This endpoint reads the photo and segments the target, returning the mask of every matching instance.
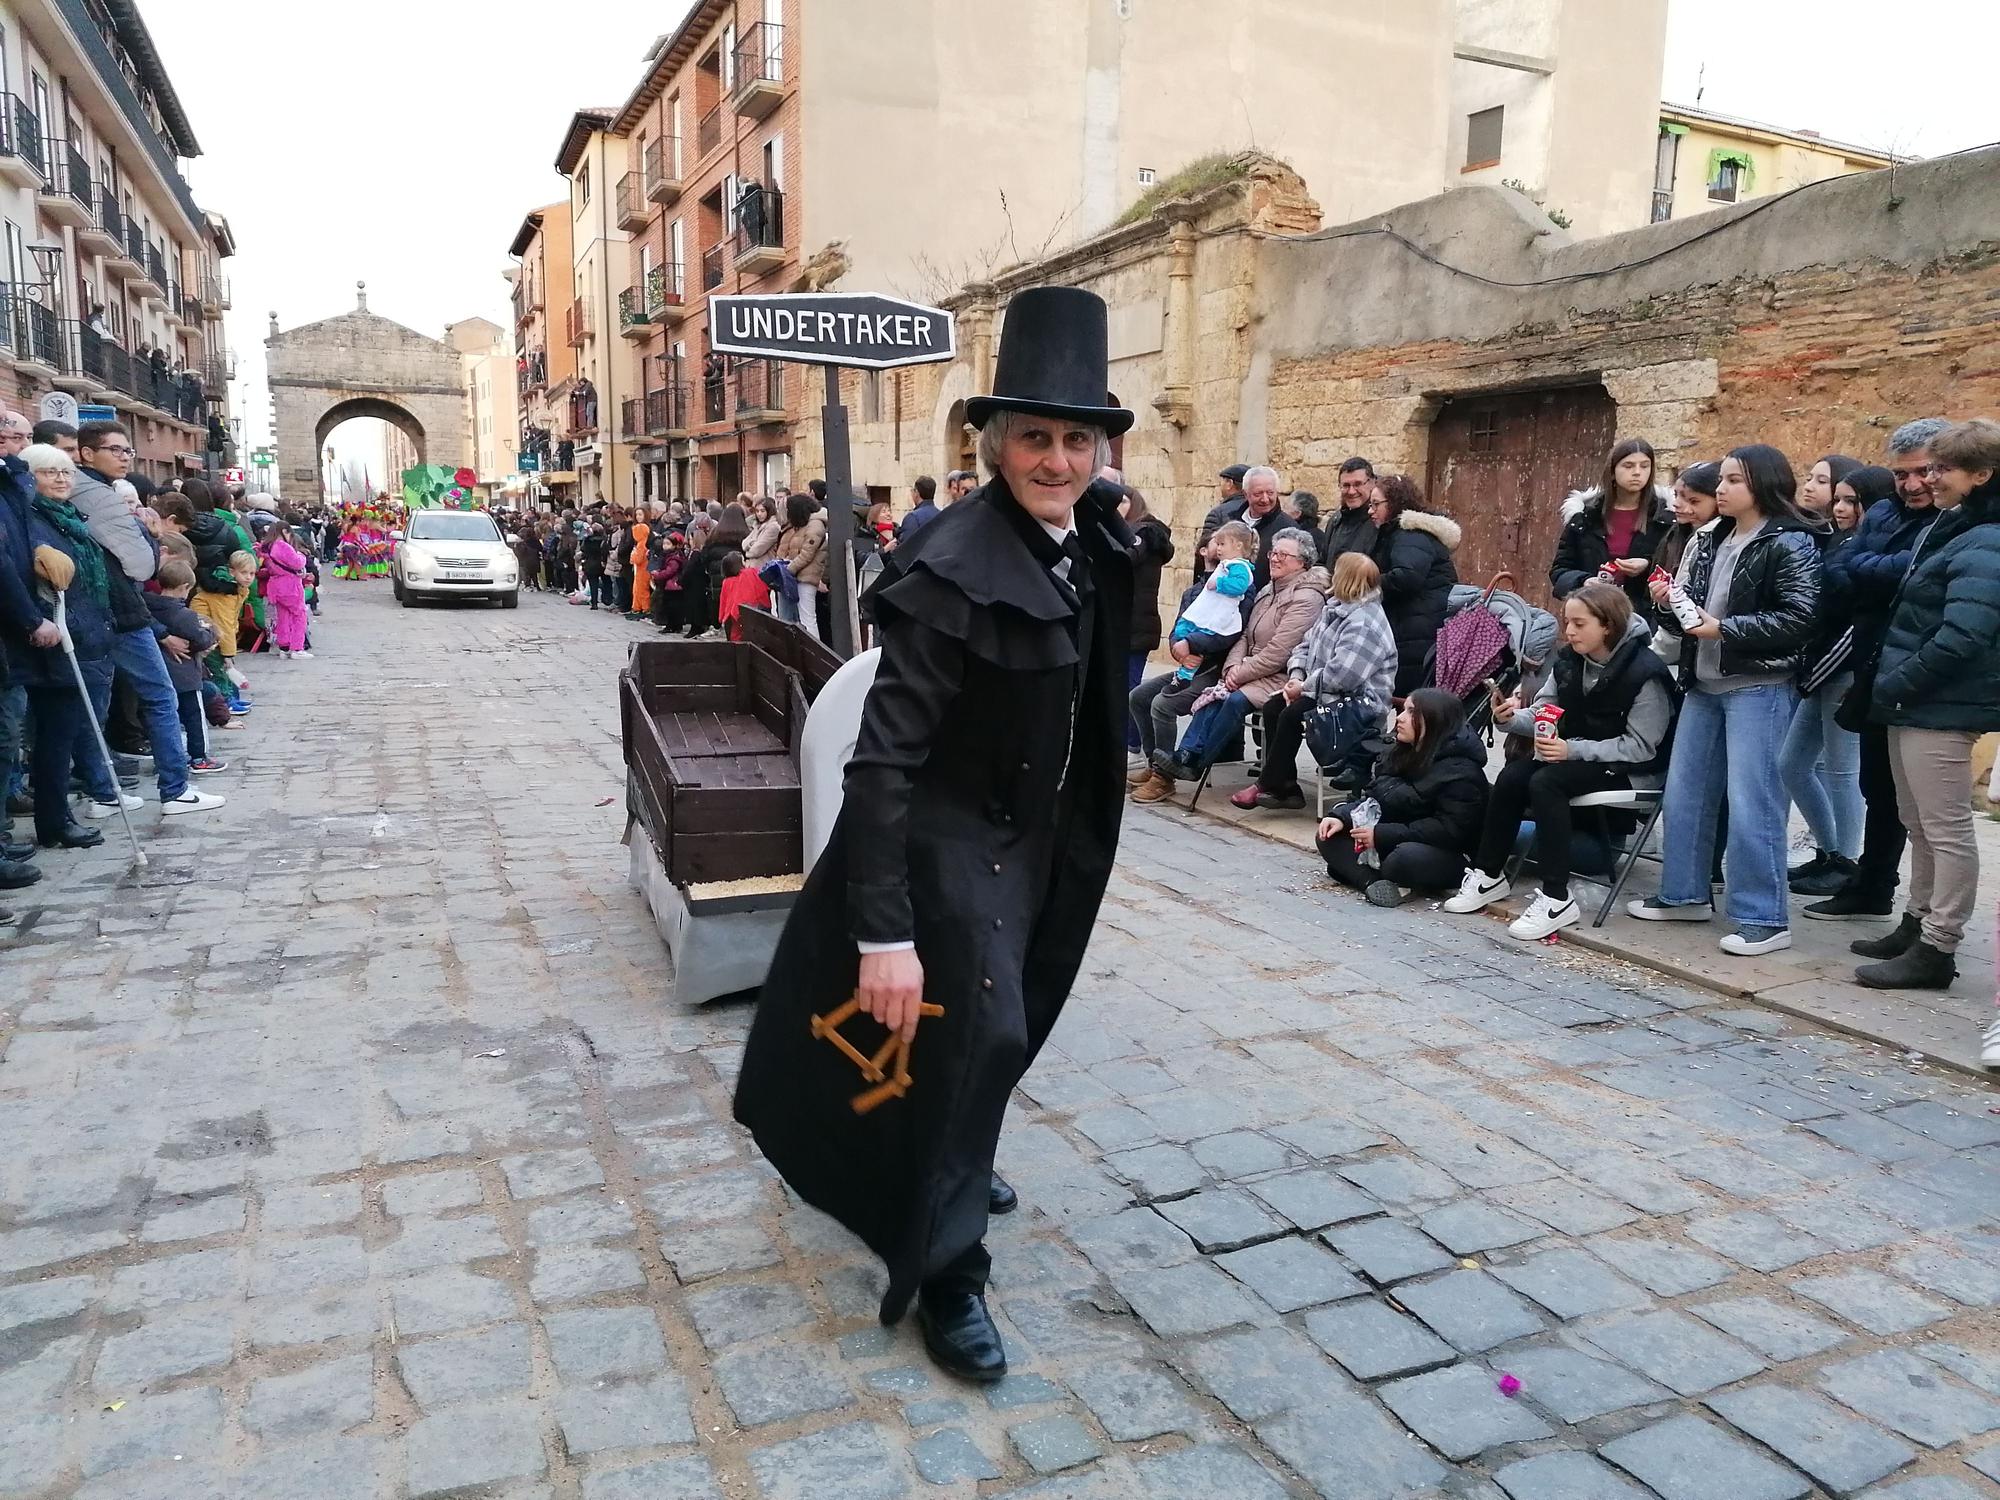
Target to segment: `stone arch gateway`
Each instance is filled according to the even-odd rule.
[[[320,454],[328,434],[342,422],[354,417],[377,417],[408,435],[421,461],[462,466],[470,461],[470,438],[461,356],[450,344],[427,337],[368,310],[364,285],[357,283],[357,307],[350,312],[281,332],[273,313],[265,346],[281,491],[288,501],[310,503],[323,499]]]

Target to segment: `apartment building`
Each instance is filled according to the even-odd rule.
[[[446,325],[444,341],[459,352],[464,373],[469,451],[463,465],[472,468],[481,484],[493,489],[515,472],[519,430],[514,343],[511,333],[487,319],[475,316]]]
[[[1911,160],[1882,151],[1826,139],[1814,131],[1784,129],[1689,106],[1664,103],[1659,108],[1651,219],[1654,223],[1684,217],[1834,177],[1882,168]]]
[[[617,186],[626,169],[627,141],[609,129],[614,109],[582,109],[572,116],[556,159],[556,169],[569,183],[572,300],[565,319],[564,337],[575,354],[575,373],[566,387],[552,386],[549,397],[561,413],[558,433],[571,444],[577,499],[585,504],[601,499],[627,504],[635,495],[632,447],[616,430],[619,401],[632,388],[629,362],[611,329],[618,294],[626,279],[627,235],[613,213]]]
[[[201,149],[133,0],[0,0],[0,354],[0,399],[33,416],[49,391],[65,390],[82,403],[115,407],[132,429],[139,470],[158,480],[223,461],[227,429],[226,386],[234,372],[221,335],[230,294],[220,266],[235,248],[225,221],[197,207],[179,166]]]
[[[519,418],[518,461],[532,464],[542,486],[574,491],[573,441],[559,435],[563,424],[563,404],[550,396],[553,390],[567,391],[575,379],[575,348],[568,340],[568,324],[574,297],[570,207],[566,201],[531,211],[523,221],[508,249],[515,262],[506,273],[511,285],[516,355],[516,390]]]

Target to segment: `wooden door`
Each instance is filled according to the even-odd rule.
[[[1600,384],[1528,392],[1447,398],[1432,428],[1426,489],[1430,505],[1457,520],[1465,534],[1454,559],[1461,581],[1483,585],[1502,569],[1513,571],[1523,595],[1546,608],[1550,602],[1547,575],[1562,524],[1562,502],[1571,491],[1592,485],[1598,477],[1616,432],[1616,405]]]

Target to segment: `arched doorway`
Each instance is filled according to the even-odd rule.
[[[948,413],[944,433],[944,469],[977,473],[976,432],[967,425],[965,401],[960,400],[953,403]]]
[[[314,442],[320,465],[322,492],[334,502],[372,499],[376,492],[402,493],[402,469],[427,462],[426,430],[411,412],[397,403],[377,397],[354,397],[332,403],[315,422]]]

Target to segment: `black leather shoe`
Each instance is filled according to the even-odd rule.
[[[997,1172],[992,1174],[989,1192],[989,1213],[993,1215],[1002,1215],[1012,1212],[1018,1207],[1019,1201],[1018,1194]]]
[[[982,1293],[955,1290],[934,1292],[920,1290],[916,1312],[927,1350],[940,1367],[959,1378],[980,1383],[995,1383],[1007,1374],[1007,1360],[1000,1334],[988,1311]]]
[[[37,851],[38,846],[31,842],[14,842],[10,841],[0,845],[0,859],[18,861],[31,859]]]
[[[21,888],[32,885],[42,878],[42,872],[33,865],[17,861],[0,859],[0,890]]]
[[[95,847],[103,842],[103,836],[98,830],[72,821],[55,840],[41,839],[42,848],[66,848],[77,849]]]

